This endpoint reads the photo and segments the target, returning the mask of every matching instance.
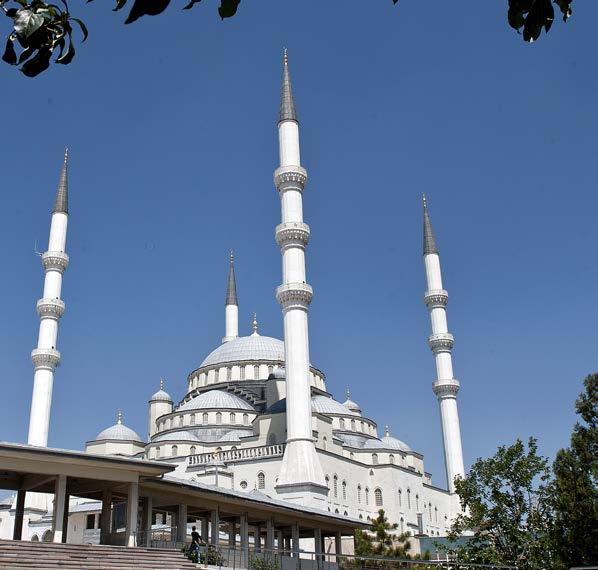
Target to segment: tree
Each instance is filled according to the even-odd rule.
[[[522,570],[546,568],[556,568],[552,562],[551,533],[552,517],[549,494],[550,471],[547,460],[537,454],[536,439],[530,438],[526,447],[520,439],[510,446],[501,446],[493,457],[477,460],[466,477],[456,479],[455,485],[464,511],[455,518],[448,538],[454,541],[468,531],[474,533],[465,545],[459,546],[454,550],[459,560],[480,563],[495,563],[513,565]]]
[[[20,70],[28,77],[34,77],[48,69],[53,54],[57,53],[55,64],[70,64],[76,54],[72,39],[73,29],[75,25],[81,29],[84,42],[89,34],[84,23],[70,14],[66,0],[60,0],[64,8],[45,0],[0,0],[0,7],[6,16],[12,20],[12,29],[7,38],[3,61],[11,65],[20,66]],[[543,29],[548,32],[552,25],[555,15],[554,4],[558,5],[565,23],[572,13],[571,6],[572,0],[508,0],[508,10],[507,17],[509,25],[522,34],[525,41],[532,42],[538,39]],[[129,24],[144,16],[162,14],[170,4],[172,0],[131,0],[130,9],[124,24]],[[233,17],[237,12],[241,0],[220,0],[218,10],[221,19]],[[128,0],[115,0],[116,4],[113,10],[118,12],[128,4]],[[183,9],[189,10],[202,0],[186,0]],[[20,46],[21,50],[18,55],[14,45]],[[392,0],[393,4],[397,4],[399,0]]]
[[[554,541],[556,550],[563,567],[587,565],[598,562],[598,373],[587,377],[584,382],[585,389],[576,402],[576,411],[583,423],[576,423],[572,433],[570,447],[559,451],[553,466],[555,478],[553,488],[554,508],[555,512]]]
[[[355,556],[377,556],[397,558],[409,558],[408,552],[411,546],[408,533],[396,533],[398,527],[397,523],[390,523],[387,518],[383,509],[380,509],[376,518],[371,521],[372,527],[372,531],[363,531],[359,529],[355,531]]]

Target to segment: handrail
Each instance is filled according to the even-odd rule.
[[[275,444],[265,446],[245,448],[224,451],[203,453],[188,456],[188,466],[201,465],[206,465],[214,461],[218,461],[226,463],[248,460],[259,458],[278,457],[283,455],[286,444]]]

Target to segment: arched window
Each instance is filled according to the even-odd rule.
[[[378,463],[378,455],[375,453],[373,453],[372,456],[372,463],[375,465],[379,464]]]
[[[367,507],[369,504],[369,488],[366,487],[365,492],[365,501]]]
[[[171,420],[169,417],[166,421],[166,429],[170,429],[171,425]]]
[[[358,504],[362,503],[361,502],[361,496],[362,490],[361,485],[358,485],[357,490],[357,496]]]
[[[247,481],[243,480],[240,483],[240,488],[244,490],[248,487],[248,485]]]
[[[400,488],[398,491],[398,496],[399,506],[401,509],[402,505],[402,491]]]
[[[393,454],[390,454],[389,456],[389,460],[390,464],[394,464],[395,462],[395,458]]]
[[[355,431],[355,420],[352,419],[351,422],[351,430],[354,431]]]
[[[343,430],[345,429],[345,422],[344,418],[340,418],[339,423],[340,429]]]
[[[400,519],[400,528],[401,534],[404,533],[404,520],[402,516]]]
[[[32,542],[39,542],[39,537],[35,534],[34,534],[31,539]]]
[[[191,414],[190,419],[190,425],[195,425],[196,423],[196,414]]]
[[[432,520],[432,507],[430,502],[428,505],[429,515],[429,519],[431,523]]]
[[[236,451],[238,449],[237,446],[231,446],[231,451]]]
[[[333,480],[333,485],[334,497],[337,498],[338,496],[338,479],[337,475],[334,475]]]
[[[376,506],[380,507],[383,506],[383,498],[382,491],[380,488],[376,488],[374,493],[375,495],[375,502]]]
[[[259,365],[254,365],[254,379],[259,379]]]
[[[273,372],[274,368],[273,365],[268,365],[268,374],[269,376],[274,373]]]
[[[202,423],[205,425],[207,425],[209,422],[208,412],[204,412],[202,418]]]
[[[183,415],[180,415],[179,418],[179,426],[183,426],[184,424],[184,419]]]
[[[230,424],[236,424],[236,414],[234,413],[230,413]]]
[[[195,455],[196,453],[196,446],[193,446],[193,444],[190,448],[190,453],[191,455]]]
[[[178,449],[177,445],[172,445],[171,450],[171,456],[176,457],[178,453]]]
[[[248,425],[249,423],[249,416],[246,412],[243,416],[243,423],[244,425]]]
[[[411,492],[409,488],[408,487],[407,492],[408,508],[410,511],[412,507],[411,504]]]
[[[335,514],[339,514],[339,510],[337,509],[335,509]]]
[[[160,448],[158,445],[155,449],[155,457],[158,458],[160,457]]]
[[[437,507],[434,508],[435,514],[435,521],[437,524],[438,520],[438,511]]]
[[[325,478],[325,482],[328,489],[328,495],[330,491],[330,479],[328,475],[326,475]]]
[[[327,448],[327,437],[325,436],[323,436],[322,445],[322,447],[325,451]]]
[[[257,476],[258,488],[258,489],[262,490],[265,489],[265,475],[263,472],[259,472]]]
[[[42,536],[42,542],[51,542],[53,538],[53,532],[50,530],[46,530]]]
[[[420,495],[416,494],[416,511],[419,512],[419,496]]]
[[[342,497],[346,502],[347,496],[347,485],[346,481],[343,480],[342,483]]]
[[[363,518],[362,514],[359,514],[359,519],[362,520],[363,520]]]
[[[227,370],[227,381],[231,381],[232,377],[232,368],[229,367],[225,370]]]
[[[245,366],[240,366],[240,380],[245,380],[245,370],[246,370]]]
[[[348,512],[346,511],[344,511],[344,516],[348,516]]]
[[[216,424],[220,425],[222,422],[222,416],[221,412],[217,412],[216,417]]]

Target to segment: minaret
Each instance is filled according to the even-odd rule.
[[[228,276],[227,289],[225,304],[225,335],[221,342],[225,343],[238,337],[238,303],[234,265],[234,256],[232,250],[230,253],[230,263]]]
[[[28,443],[32,445],[41,446],[47,445],[52,395],[54,372],[60,361],[60,353],[56,350],[58,329],[58,323],[65,310],[65,305],[61,298],[62,275],[68,266],[69,258],[65,251],[68,217],[68,148],[64,154],[64,160],[52,215],[48,249],[41,257],[45,273],[43,297],[37,302],[37,311],[40,318],[40,324],[37,348],[33,350],[31,355],[34,366],[34,383],[29,426]]]
[[[457,400],[460,383],[453,376],[452,358],[451,354],[454,338],[448,331],[446,312],[448,293],[443,289],[439,255],[432,229],[425,196],[423,196],[423,253],[428,289],[425,295],[425,302],[430,312],[432,327],[432,334],[429,338],[429,345],[435,356],[437,379],[433,384],[433,390],[439,401],[443,436],[444,450],[448,489],[452,494],[455,490],[454,481],[456,476],[464,477],[464,468]]]
[[[311,394],[309,370],[308,310],[313,294],[311,286],[306,283],[305,250],[310,234],[309,226],[303,222],[302,194],[307,177],[306,170],[300,166],[299,127],[292,93],[286,48],[284,54],[281,104],[278,125],[280,166],[274,173],[274,182],[281,198],[282,222],[276,228],[275,236],[282,253],[283,284],[277,288],[276,297],[282,308],[284,328],[286,384],[286,400],[287,442],[276,489],[278,494],[289,500],[323,507],[327,490],[322,469],[316,452],[312,431]]]

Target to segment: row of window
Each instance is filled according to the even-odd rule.
[[[178,446],[175,444],[170,446],[169,450],[170,452],[170,457],[178,457]],[[160,446],[155,446],[155,457],[158,458],[162,456],[162,450]],[[191,445],[189,449],[189,455],[194,455],[198,452],[195,445]],[[219,453],[223,450],[221,447],[217,447],[214,451],[215,454]],[[237,446],[231,446],[231,451],[237,450]],[[168,451],[168,447],[165,445],[165,451]],[[164,455],[165,458],[169,455]]]
[[[257,490],[261,490],[265,489],[266,480],[265,473],[263,472],[258,472],[257,477]],[[248,488],[248,483],[245,479],[240,482],[240,488],[244,490]]]
[[[274,365],[268,365],[267,368],[262,364],[263,370],[260,373],[260,365],[238,365],[231,367],[223,367],[210,370],[192,378],[189,382],[189,390],[208,384],[213,383],[236,380],[255,380],[264,379],[270,376],[274,371]],[[310,371],[311,383],[317,386],[323,386],[323,378],[316,374]],[[234,368],[238,368],[238,374],[234,373]]]
[[[168,418],[165,420],[160,422],[159,427],[159,431],[166,430],[176,427],[184,427],[184,414],[177,417]],[[191,414],[190,416],[189,425],[193,426],[196,425],[209,425],[209,414],[205,411],[201,416],[201,423],[198,423],[199,418],[199,414]],[[235,413],[229,413],[229,424],[237,424],[238,415]],[[222,424],[223,420],[223,415],[221,412],[217,412],[215,416],[215,423],[218,425]],[[242,425],[249,426],[249,414],[245,413],[242,416]]]

